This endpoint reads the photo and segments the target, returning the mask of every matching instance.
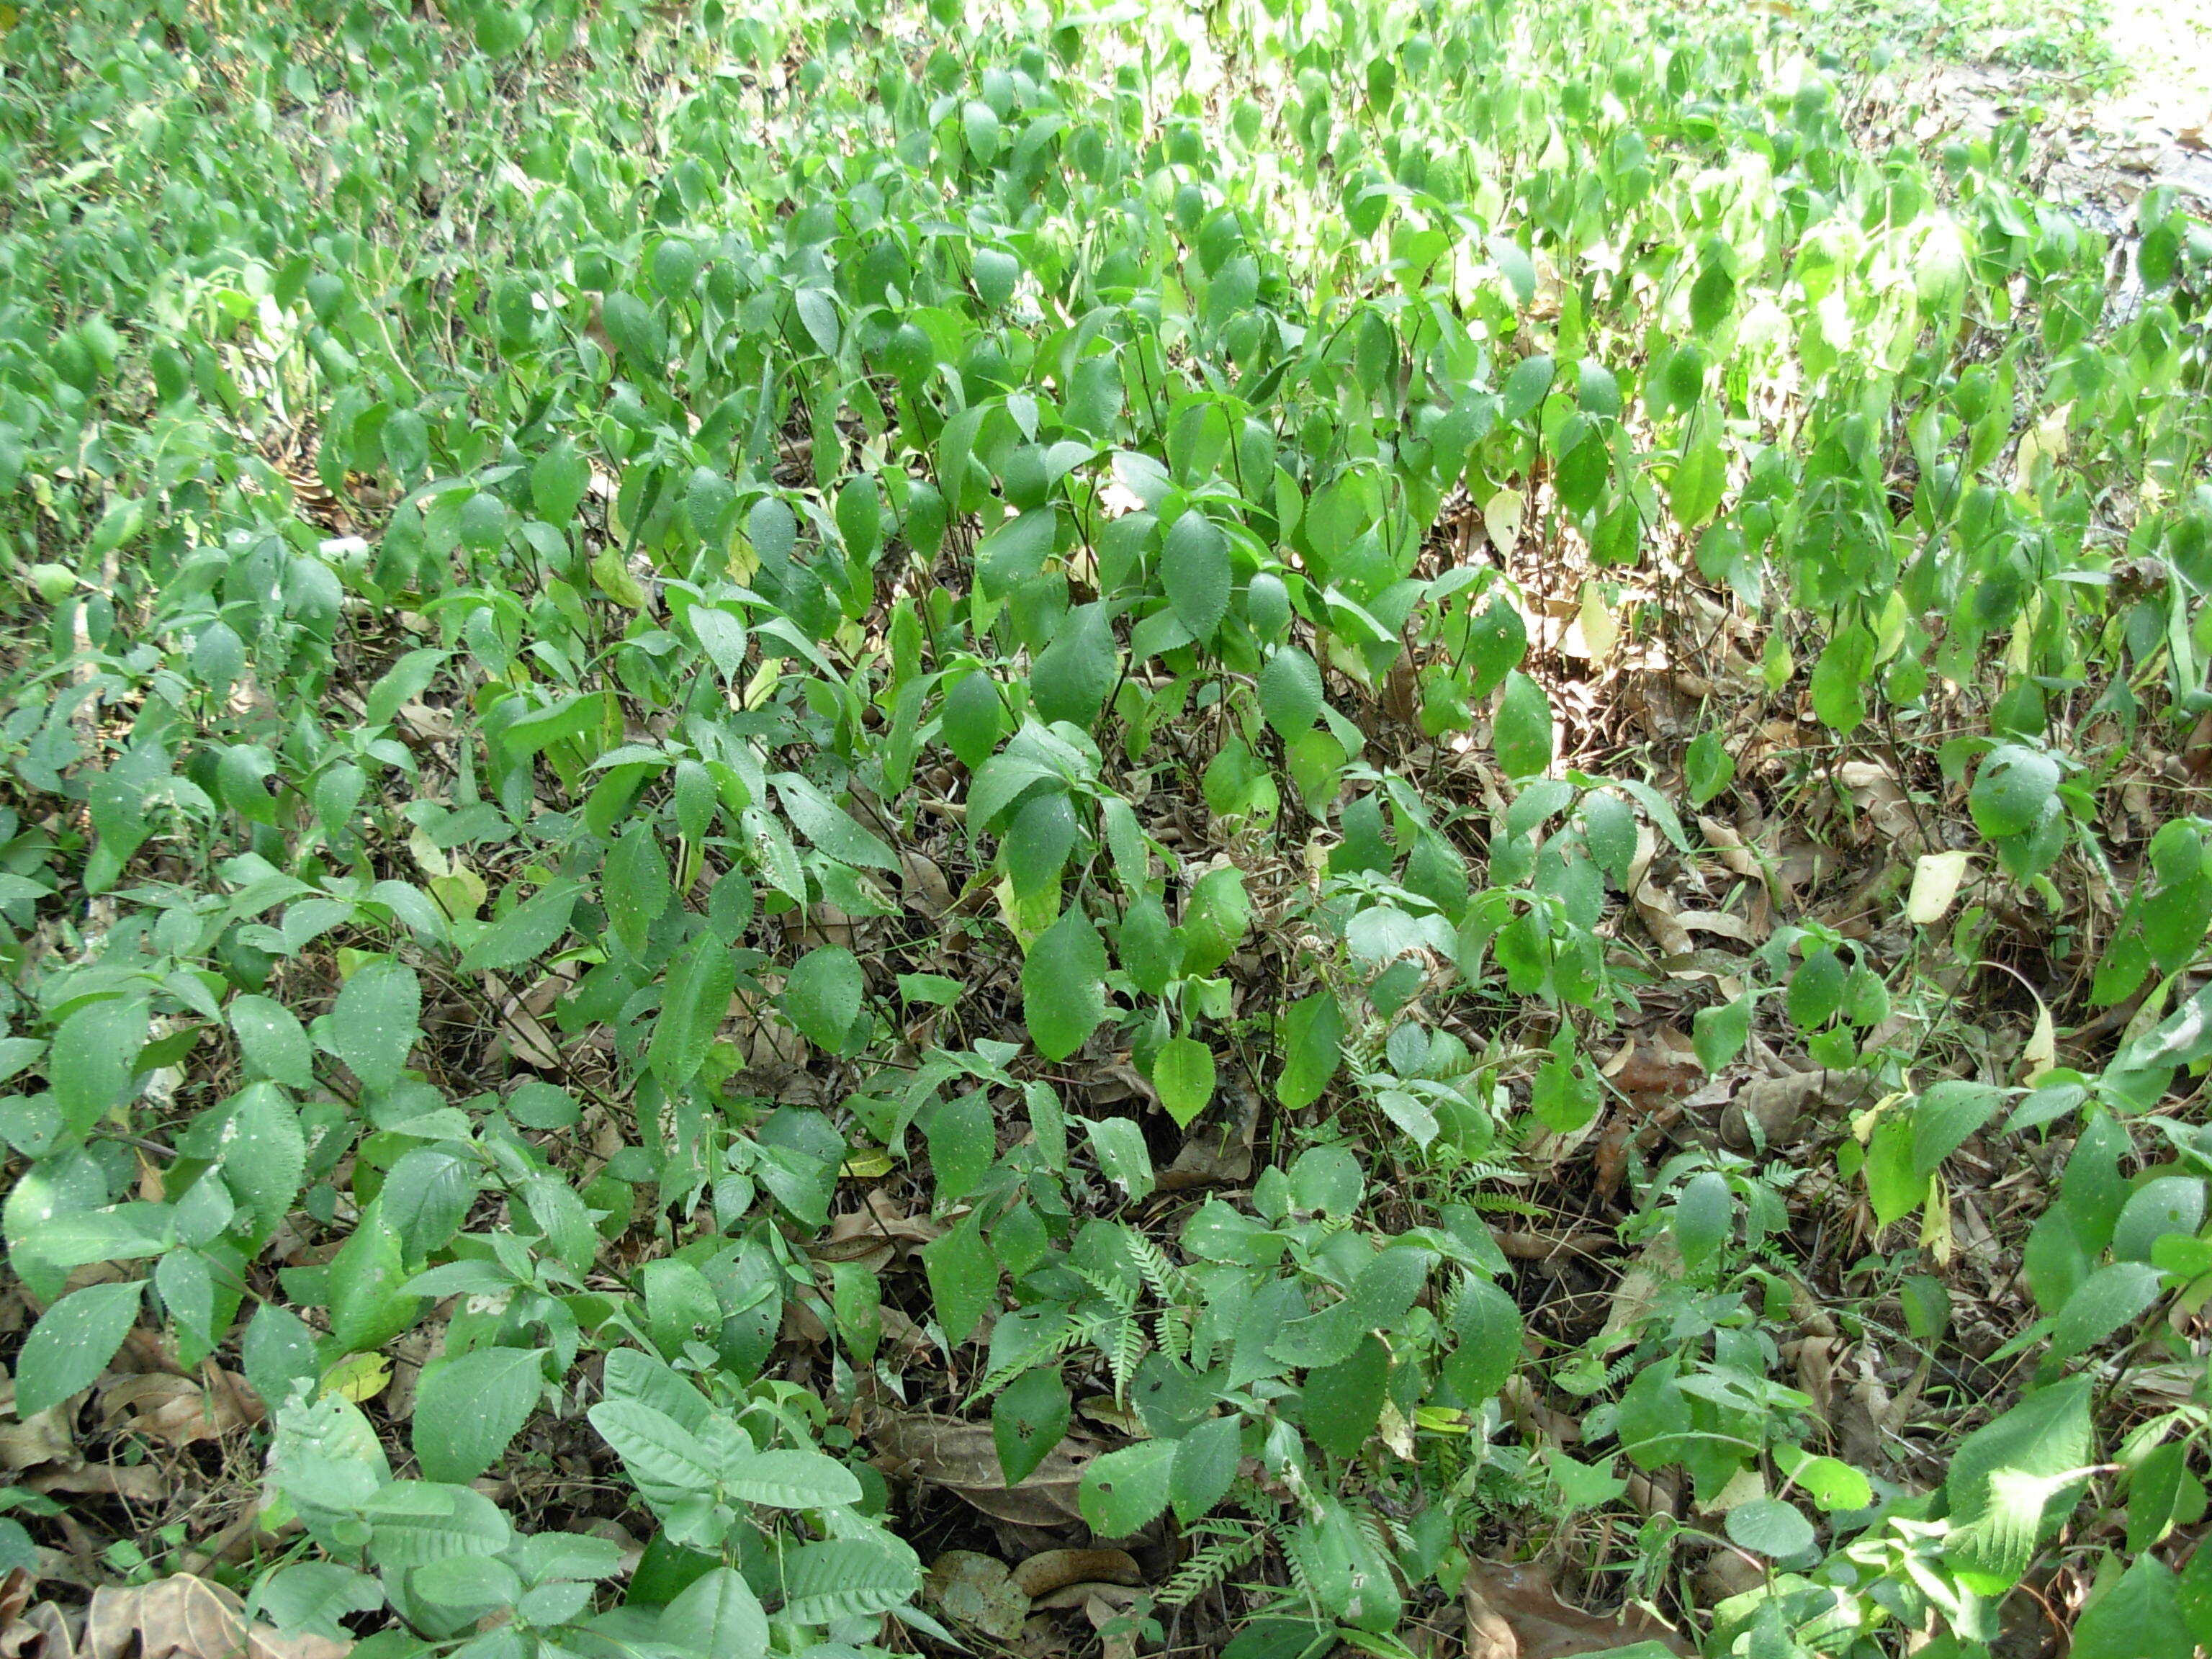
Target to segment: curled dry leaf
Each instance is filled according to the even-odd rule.
[[[1735,1151],[1749,1151],[1753,1144],[1753,1125],[1766,1145],[1787,1145],[1808,1120],[1819,1116],[1837,1117],[1864,1099],[1872,1081],[1864,1073],[1821,1070],[1751,1080],[1740,1088],[1721,1117],[1721,1133],[1724,1143]]]
[[[1013,1582],[1031,1598],[1044,1596],[1073,1583],[1108,1583],[1136,1587],[1146,1582],[1137,1561],[1124,1550],[1109,1548],[1048,1550],[1030,1557],[1013,1570]]]
[[[78,1459],[70,1430],[73,1402],[64,1401],[25,1420],[0,1421],[0,1472],[12,1473],[56,1462],[75,1463]],[[0,1410],[13,1411],[14,1383],[9,1381],[0,1381]]]
[[[945,1230],[926,1218],[905,1215],[884,1188],[877,1187],[867,1191],[863,1208],[835,1215],[825,1236],[807,1248],[815,1261],[829,1262],[860,1262],[872,1271],[881,1272],[904,1249],[927,1244]]]
[[[1463,1589],[1468,1616],[1470,1659],[1569,1659],[1644,1641],[1656,1641],[1674,1653],[1689,1655],[1695,1650],[1657,1618],[1641,1607],[1629,1607],[1616,1618],[1592,1613],[1559,1601],[1544,1570],[1534,1565],[1500,1564],[1477,1559],[1473,1565]]]
[[[75,1646],[68,1620],[54,1601],[43,1600],[0,1619],[0,1659],[73,1659]],[[23,1570],[18,1567],[9,1576],[11,1583],[20,1577],[24,1582],[24,1595],[27,1595],[33,1582]]]
[[[1029,1478],[1011,1489],[1006,1485],[990,1425],[926,1413],[891,1413],[876,1421],[867,1437],[890,1466],[885,1473],[908,1475],[944,1486],[985,1514],[1013,1523],[1054,1528],[1081,1522],[1079,1493],[1083,1468],[1105,1449],[1073,1434],[1062,1440]]]
[[[119,1376],[100,1392],[100,1416],[105,1428],[142,1435],[175,1448],[188,1446],[264,1420],[266,1409],[242,1376],[225,1372],[212,1392],[190,1379],[161,1372]]]
[[[283,1638],[268,1625],[246,1623],[241,1601],[224,1587],[185,1573],[131,1589],[104,1587],[94,1591],[78,1659],[343,1659],[352,1645],[310,1634]]]
[[[1105,1581],[1088,1581],[1070,1584],[1036,1600],[1031,1605],[1035,1611],[1062,1611],[1087,1607],[1093,1601],[1102,1601],[1111,1606],[1126,1608],[1133,1605],[1138,1593],[1134,1588]]]

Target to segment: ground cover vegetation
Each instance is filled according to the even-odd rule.
[[[94,0],[0,19],[0,535],[9,646],[0,699],[0,1133],[7,1146],[0,1642],[10,1655],[515,1659],[931,1651],[1417,1655],[2189,1654],[2208,1639],[2206,1301],[2212,726],[2212,408],[2202,396],[2212,232],[2155,188],[2114,238],[2027,191],[2027,129],[1874,149],[1855,125],[1864,50],[1790,9],[1231,0],[1182,6],[234,3]]]

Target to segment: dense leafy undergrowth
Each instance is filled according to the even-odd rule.
[[[1869,154],[1852,135],[1849,65],[1808,55],[1790,17],[1571,1],[1094,9],[453,3],[93,4],[29,9],[0,42],[0,524],[10,584],[0,915],[11,1421],[0,1552],[54,1601],[4,1639],[58,1656],[88,1590],[114,1620],[238,1595],[278,1651],[847,1658],[872,1648],[1324,1654],[1904,1651],[2186,1655],[2212,1632],[2203,1305],[2212,1279],[2197,1076],[2212,1050],[2212,823],[2193,814],[2212,746],[2206,228],[2154,191],[2118,248],[2018,188],[2027,137]]]

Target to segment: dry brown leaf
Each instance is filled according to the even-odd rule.
[[[1019,1636],[1030,1613],[1030,1596],[1018,1586],[1006,1565],[996,1558],[976,1552],[962,1550],[945,1552],[933,1563],[924,1582],[925,1594],[949,1620],[971,1627],[1000,1642],[1012,1642]]]
[[[1252,1146],[1261,1105],[1258,1096],[1249,1089],[1235,1091],[1234,1121],[1200,1126],[1190,1133],[1171,1165],[1158,1176],[1158,1190],[1175,1191],[1203,1185],[1233,1185],[1249,1181],[1252,1175]]]
[[[11,1473],[53,1462],[75,1462],[78,1461],[70,1427],[76,1401],[66,1401],[26,1420],[0,1422],[0,1471]],[[13,1381],[0,1380],[0,1409],[12,1412],[14,1398]]]
[[[1741,834],[1732,826],[1708,815],[1699,815],[1696,820],[1705,838],[1726,868],[1738,877],[1765,884],[1767,874],[1756,852],[1745,842]]]
[[[1013,1570],[1013,1580],[1024,1594],[1033,1598],[1048,1595],[1072,1584],[1082,1583],[1140,1586],[1146,1582],[1137,1561],[1124,1550],[1109,1548],[1048,1550],[1030,1557]]]
[[[79,1659],[343,1659],[352,1645],[309,1633],[285,1638],[266,1625],[246,1625],[240,1599],[223,1587],[186,1573],[132,1588],[103,1587],[94,1591]]]
[[[102,1389],[100,1398],[100,1418],[104,1427],[143,1435],[178,1449],[263,1421],[266,1410],[242,1376],[223,1372],[212,1395],[193,1380],[161,1372],[121,1376]]]
[[[944,1229],[925,1218],[906,1215],[883,1187],[869,1188],[862,1208],[833,1216],[828,1233],[807,1249],[815,1260],[831,1262],[859,1261],[878,1272],[903,1248],[924,1245],[939,1237]]]
[[[1104,1594],[1091,1595],[1084,1605],[1085,1615],[1094,1629],[1101,1632],[1103,1659],[1136,1659],[1137,1632],[1133,1621],[1124,1618],[1124,1609],[1116,1607]]]
[[[1735,1151],[1751,1150],[1754,1123],[1766,1145],[1788,1145],[1808,1119],[1826,1116],[1833,1119],[1863,1099],[1871,1084],[1865,1073],[1820,1070],[1751,1080],[1740,1088],[1721,1117],[1722,1140]]]
[[[1850,793],[1854,805],[1863,813],[1884,838],[1912,852],[1919,848],[1918,829],[1908,797],[1893,774],[1883,765],[1864,761],[1845,762],[1838,769],[1839,781]]]
[[[1048,1528],[1063,1527],[1081,1520],[1078,1493],[1083,1468],[1106,1449],[1087,1438],[1071,1435],[1061,1441],[1028,1479],[1012,1489],[1006,1486],[990,1426],[927,1413],[886,1413],[872,1426],[866,1437],[892,1466],[886,1473],[910,1475],[947,1488],[983,1513],[1013,1523]]]
[[[74,1659],[76,1647],[66,1617],[52,1601],[40,1601],[0,1621],[0,1659]],[[20,1567],[10,1573],[9,1583],[21,1577],[26,1595],[33,1580]]]
[[[1617,1618],[1600,1616],[1559,1601],[1546,1573],[1536,1565],[1503,1564],[1478,1559],[1473,1563],[1464,1589],[1469,1624],[1469,1653],[1483,1659],[1566,1659],[1647,1640],[1656,1641],[1676,1654],[1689,1655],[1695,1650],[1648,1610],[1632,1606]]]
[[[173,1483],[161,1469],[149,1463],[134,1466],[97,1464],[71,1468],[46,1468],[27,1474],[21,1483],[27,1489],[47,1496],[57,1493],[119,1498],[136,1504],[154,1504],[172,1493]]]

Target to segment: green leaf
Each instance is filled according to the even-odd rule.
[[[663,1353],[672,1358],[680,1357],[688,1344],[696,1340],[713,1346],[720,1336],[724,1318],[720,1302],[705,1273],[687,1261],[665,1259],[646,1262],[639,1275],[651,1337]]]
[[[729,689],[737,690],[744,671],[747,634],[743,623],[728,611],[704,604],[696,604],[687,614],[688,623],[707,655]]]
[[[1191,886],[1180,935],[1182,945],[1182,972],[1188,976],[1210,975],[1228,961],[1249,928],[1252,911],[1242,871],[1231,865],[1209,871]]]
[[[554,882],[493,924],[463,953],[459,967],[465,972],[507,969],[537,959],[568,933],[570,915],[581,889],[579,883],[566,879]]]
[[[2141,1261],[2118,1261],[2100,1267],[2068,1297],[2051,1334],[2051,1358],[2059,1360],[2085,1352],[2129,1325],[2158,1302],[2162,1291],[2160,1270]]]
[[[785,981],[784,1008],[798,1029],[817,1046],[833,1054],[842,1052],[862,1008],[866,981],[857,957],[843,946],[823,946],[811,951],[798,963]]]
[[[1784,1443],[1775,1445],[1773,1455],[1781,1472],[1806,1492],[1820,1509],[1830,1513],[1865,1509],[1874,1503],[1873,1489],[1864,1473],[1835,1457],[1809,1455],[1799,1447]]]
[[[1812,1522],[1793,1505],[1775,1498],[1759,1498],[1738,1504],[1726,1514],[1726,1528],[1729,1539],[1743,1549],[1773,1559],[1784,1559],[1803,1554],[1814,1547],[1817,1535]]]
[[[248,1066],[263,1076],[295,1089],[305,1091],[313,1087],[313,1048],[306,1031],[291,1011],[272,999],[250,994],[234,997],[226,1013]]]
[[[436,1481],[456,1483],[471,1482],[496,1463],[536,1408],[543,1389],[543,1361],[538,1351],[508,1347],[480,1348],[443,1362],[422,1377],[412,1414],[412,1443],[424,1476]]]
[[[1453,1304],[1451,1323],[1458,1345],[1445,1363],[1444,1376],[1468,1406],[1474,1407],[1499,1393],[1521,1362],[1525,1334],[1519,1307],[1505,1291],[1487,1279],[1470,1277]]]
[[[512,1527],[498,1506],[469,1486],[401,1480],[380,1487],[362,1508],[372,1528],[368,1551],[373,1562],[384,1571],[418,1567],[461,1556],[492,1556],[507,1549],[513,1540]]]
[[[17,1358],[15,1415],[25,1422],[96,1382],[128,1335],[138,1314],[144,1281],[88,1285],[58,1300],[41,1316],[23,1344]]]
[[[1060,620],[1048,647],[1036,659],[1030,685],[1038,714],[1048,722],[1064,721],[1086,728],[1094,726],[1115,680],[1119,665],[1115,641],[1105,605],[1095,601],[1072,608]],[[990,739],[994,743],[997,733],[994,721]]]
[[[1552,388],[1556,374],[1555,359],[1548,354],[1536,354],[1521,361],[1508,377],[1501,395],[1503,419],[1509,422],[1517,422],[1537,408]],[[1492,248],[1507,247],[1524,265],[1528,256],[1515,246],[1500,239],[1493,239]],[[1528,267],[1528,292],[1522,297],[1524,304],[1534,291],[1534,267]]]
[[[1809,950],[1791,976],[1786,996],[1789,1017],[1800,1031],[1809,1032],[1826,1024],[1840,1008],[1849,975],[1832,946],[1820,945]]]
[[[672,892],[671,872],[651,823],[641,819],[633,823],[607,855],[601,885],[603,901],[611,930],[633,957],[643,957],[648,929],[666,909]]]
[[[645,1059],[664,1089],[675,1091],[691,1081],[703,1064],[728,1009],[735,981],[735,965],[730,951],[712,932],[702,932],[671,965]]]
[[[1109,964],[1103,942],[1079,902],[1073,903],[1032,945],[1022,971],[1024,1022],[1036,1048],[1049,1060],[1065,1060],[1078,1051],[1107,1012],[1104,981]]]
[[[1170,1498],[1178,1520],[1186,1526],[1208,1513],[1230,1491],[1241,1463],[1241,1422],[1235,1415],[1206,1418],[1191,1428],[1177,1443],[1170,1472]]]
[[[1711,519],[1719,507],[1726,484],[1726,461],[1710,419],[1700,419],[1698,435],[1676,461],[1668,488],[1668,507],[1677,524],[1686,531],[1696,531]]]
[[[2172,1570],[2147,1549],[2135,1555],[2121,1575],[2084,1607],[2076,1619],[2071,1638],[2070,1659],[2190,1659],[2198,1648],[2184,1613],[2180,1588]]]
[[[406,1330],[419,1310],[422,1298],[401,1291],[407,1279],[399,1233],[385,1219],[380,1201],[372,1201],[362,1212],[354,1231],[328,1265],[328,1279],[332,1340],[343,1354],[374,1351]]]
[[[1698,1010],[1693,1018],[1693,1048],[1698,1061],[1709,1073],[1717,1073],[1741,1053],[1747,1042],[1755,998],[1748,992],[1729,1002]]]
[[[1226,613],[1231,583],[1231,568],[1227,534],[1201,511],[1193,507],[1178,517],[1167,533],[1161,563],[1161,578],[1173,611],[1201,644],[1209,643]]]
[[[1131,902],[1126,910],[1116,939],[1116,952],[1120,963],[1142,994],[1156,997],[1161,995],[1181,970],[1182,944],[1158,898],[1148,893]]]
[[[896,871],[902,868],[897,855],[878,837],[863,827],[811,782],[796,774],[778,774],[772,781],[792,824],[817,848],[844,863]]]
[[[2004,1091],[1996,1086],[1963,1079],[1949,1079],[1932,1085],[1915,1102],[1911,1114],[1914,1174],[1923,1181],[1991,1119],[2004,1098]]]
[[[1735,1200],[1725,1176],[1710,1169],[1696,1175],[1684,1186],[1674,1207],[1670,1221],[1686,1268],[1694,1273],[1711,1259],[1726,1242],[1734,1223]]]
[[[148,1005],[143,999],[120,998],[92,1002],[71,1013],[56,1031],[48,1059],[49,1079],[55,1104],[70,1134],[79,1138],[90,1132],[104,1115],[127,1097],[133,1088],[136,1061],[145,1043],[149,1018]]]
[[[949,1345],[964,1342],[996,1297],[1000,1271],[998,1261],[980,1234],[980,1211],[972,1211],[956,1227],[923,1247],[924,1263],[940,1327]]]
[[[701,1659],[765,1659],[769,1643],[769,1623],[759,1601],[741,1574],[728,1566],[715,1565],[705,1572],[662,1608],[657,1632],[659,1642]]]
[[[2013,1586],[2027,1570],[2041,1540],[2057,1528],[2077,1502],[2092,1459],[2090,1400],[2095,1380],[2084,1373],[2039,1389],[1960,1442],[1952,1456],[1945,1483],[1952,1522],[1944,1559],[1972,1588],[1996,1595]]]
[[[1632,809],[1617,795],[1594,791],[1583,797],[1580,810],[1591,859],[1617,887],[1624,887],[1635,859],[1638,834]]]
[[[1310,1370],[1305,1379],[1301,1418],[1309,1437],[1325,1451],[1344,1460],[1355,1456],[1379,1420],[1390,1367],[1389,1350],[1373,1334],[1367,1334],[1349,1358]]]
[[[1095,1459],[1083,1470],[1078,1498],[1084,1521],[1101,1540],[1122,1539],[1133,1534],[1168,1507],[1176,1445],[1173,1441],[1149,1439]]]
[[[1103,1175],[1122,1186],[1132,1203],[1139,1202],[1155,1188],[1155,1172],[1141,1127],[1130,1118],[1085,1119],[1085,1132]]]
[[[2046,754],[2016,744],[2001,744],[1983,760],[1969,796],[1969,807],[1978,830],[1989,839],[1997,840],[2027,833],[2039,826],[2056,794],[2061,775],[2057,763]]]
[[[1549,769],[1554,754],[1553,713],[1546,693],[1534,680],[1516,669],[1506,674],[1503,697],[1494,725],[1493,746],[1498,763],[1510,778],[1520,779],[1540,775]]]
[[[823,1625],[846,1619],[871,1618],[907,1605],[920,1589],[920,1575],[910,1554],[893,1554],[890,1544],[863,1539],[836,1539],[805,1545],[781,1555],[782,1617],[800,1625]]]
[[[778,1449],[754,1453],[730,1460],[724,1469],[723,1486],[731,1496],[743,1502],[786,1509],[817,1509],[846,1507],[860,1503],[863,1493],[860,1480],[840,1462],[822,1452],[801,1449]]]
[[[1735,281],[1720,260],[1708,263],[1692,287],[1689,303],[1692,327],[1700,337],[1709,337],[1727,320],[1733,308],[1735,289]]]
[[[1688,796],[1692,807],[1702,807],[1720,793],[1733,780],[1736,766],[1718,732],[1709,731],[1699,734],[1689,745],[1686,757],[1685,774]]]
[[[995,1123],[988,1095],[979,1089],[939,1105],[927,1121],[927,1139],[931,1166],[936,1182],[936,1202],[940,1210],[972,1194],[982,1182],[996,1158]]]
[[[1179,1036],[1164,1044],[1154,1059],[1152,1079],[1162,1105],[1180,1127],[1188,1127],[1211,1102],[1216,1085],[1215,1063],[1210,1048],[1194,1038]]]
[[[273,1231],[289,1214],[305,1179],[307,1139],[295,1104],[274,1084],[251,1085],[235,1097],[221,1138],[224,1185],[256,1217],[264,1230]]]
[[[1066,1435],[1071,1421],[1072,1399],[1057,1370],[1042,1367],[1022,1373],[1001,1390],[993,1404],[992,1419],[994,1440],[1005,1483],[1011,1488],[1028,1478]]]
[[[241,1363],[248,1382],[264,1400],[288,1400],[295,1382],[313,1379],[320,1371],[315,1358],[315,1334],[296,1315],[271,1303],[264,1302],[249,1322],[240,1340]]]
[[[635,1400],[608,1400],[592,1406],[587,1414],[592,1426],[617,1453],[647,1502],[664,1508],[713,1491],[718,1479],[713,1459],[696,1437],[665,1413]]]
[[[1873,670],[1875,642],[1866,629],[1855,623],[1834,634],[1824,647],[1810,678],[1810,695],[1814,710],[1824,724],[1840,735],[1849,736],[1866,718],[1864,692]]]
[[[1279,1103],[1291,1110],[1300,1109],[1318,1099],[1342,1062],[1343,1012],[1332,993],[1323,988],[1299,1000],[1285,1011],[1280,1042],[1282,1066],[1274,1088]]]
[[[1322,672],[1311,656],[1297,646],[1279,647],[1261,670],[1256,684],[1261,710],[1269,725],[1288,743],[1311,729],[1324,702]]]

